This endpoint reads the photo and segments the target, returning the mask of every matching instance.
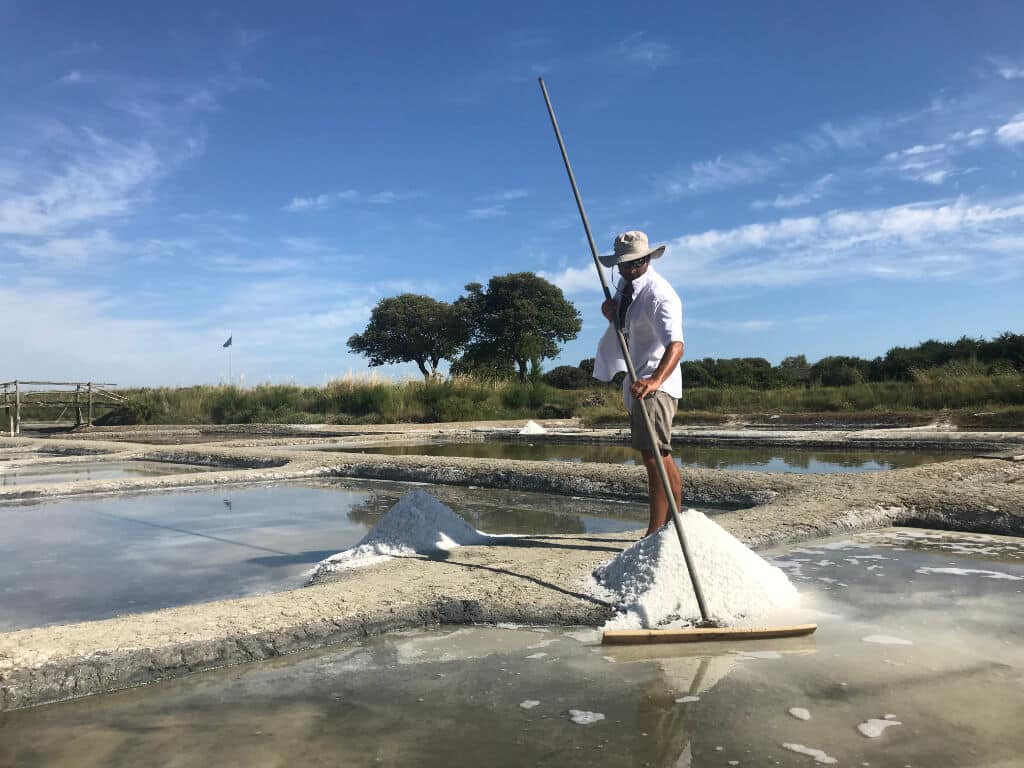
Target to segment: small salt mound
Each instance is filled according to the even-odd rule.
[[[544,434],[548,431],[541,425],[532,420],[529,420],[524,428],[520,430],[519,434],[525,435],[536,434]]]
[[[604,597],[617,604],[619,613],[605,624],[605,629],[661,628],[694,624],[701,617],[674,526],[670,524],[658,532],[639,541],[593,573]],[[740,618],[753,617],[774,609],[793,607],[798,602],[798,593],[783,571],[771,565],[702,513],[690,508],[681,514],[684,530],[709,612],[716,621],[734,625]]]
[[[447,506],[422,489],[416,489],[403,496],[395,506],[385,514],[367,535],[354,547],[327,558],[317,566],[314,575],[372,564],[392,557],[419,554],[435,554],[462,546],[486,543],[491,537],[473,528]]]

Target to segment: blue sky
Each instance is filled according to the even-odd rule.
[[[658,265],[684,298],[686,358],[847,354],[874,357],[894,345],[1024,330],[1020,296],[1024,269],[1024,11],[1018,3],[955,2],[728,4],[488,4],[67,3],[14,1],[0,4],[0,305],[8,338],[0,355],[0,379],[39,377],[173,385],[216,382],[228,374],[223,340],[233,333],[232,374],[246,382],[313,382],[370,370],[344,346],[380,298],[408,291],[454,300],[467,283],[510,272],[534,271],[559,284],[582,311],[585,329],[549,367],[590,357],[603,326],[600,289],[536,81],[540,73],[548,83],[599,247],[607,251],[616,232],[639,227],[670,248]],[[385,376],[414,375],[414,366],[376,368]]]

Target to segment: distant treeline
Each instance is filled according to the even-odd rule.
[[[798,386],[813,387],[848,386],[861,383],[922,381],[939,377],[991,376],[1024,374],[1024,335],[1007,332],[990,340],[963,337],[953,342],[929,340],[912,347],[892,347],[885,355],[871,360],[852,356],[828,356],[810,365],[804,355],[787,357],[777,366],[762,358],[706,358],[699,360],[684,360],[681,364],[683,386],[689,389],[739,387],[763,390]],[[557,388],[574,389],[593,387],[596,381],[592,378],[594,359],[590,358],[575,366],[559,366],[542,375],[545,382]]]

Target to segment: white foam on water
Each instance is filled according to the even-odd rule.
[[[541,703],[539,700],[525,700],[518,705],[525,710],[529,710],[537,706]]]
[[[945,568],[925,567],[917,568],[915,572],[919,574],[934,574],[957,575],[967,576],[970,575],[977,575],[989,579],[1020,581],[1024,581],[1024,577],[1014,575],[1003,572],[986,570],[957,568],[953,567]]]
[[[460,546],[485,544],[496,537],[474,529],[455,512],[424,490],[416,489],[404,495],[395,506],[384,515],[367,535],[354,547],[333,555],[319,563],[315,570],[314,575],[375,564],[396,557],[424,554],[429,555],[451,550]]]
[[[565,636],[573,639],[583,644],[588,645],[601,642],[601,633],[595,629],[585,629],[565,633]]]
[[[823,750],[809,747],[796,743],[782,743],[781,746],[787,750],[812,757],[817,763],[824,764],[837,764],[837,759],[826,754]]]
[[[864,642],[887,645],[913,645],[912,641],[911,641],[897,637],[885,635],[871,635],[862,638],[863,643]]]
[[[539,434],[546,434],[547,430],[541,425],[530,419],[525,426],[518,433],[522,435]]]
[[[889,727],[902,725],[902,722],[892,719],[877,719],[873,718],[857,725],[857,730],[866,737],[871,738],[877,738]]]
[[[735,650],[731,652],[743,658],[756,659],[778,659],[782,658],[782,654],[777,651],[751,651]]]
[[[617,614],[604,625],[604,629],[628,629],[688,626],[700,620],[700,613],[674,526],[669,524],[656,533],[642,539],[595,570],[592,587],[599,596],[617,606]],[[722,625],[733,625],[745,618],[754,618],[776,609],[795,607],[799,594],[783,571],[767,562],[707,516],[693,509],[681,513],[684,531],[710,616]]]
[[[701,697],[689,695],[674,699],[676,703],[691,703],[699,701]]]
[[[587,725],[595,723],[605,719],[605,715],[601,713],[574,709],[570,709],[569,713],[571,721],[580,725]]]
[[[788,710],[788,712],[791,716],[797,719],[806,721],[811,719],[811,713],[805,708],[797,707],[793,707]]]

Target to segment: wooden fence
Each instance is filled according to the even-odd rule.
[[[55,420],[60,421],[68,410],[72,410],[76,426],[92,425],[95,408],[117,408],[128,402],[128,398],[109,389],[115,385],[110,383],[84,382],[16,381],[0,382],[0,411],[6,410],[10,436],[21,434],[22,408],[61,408]]]

